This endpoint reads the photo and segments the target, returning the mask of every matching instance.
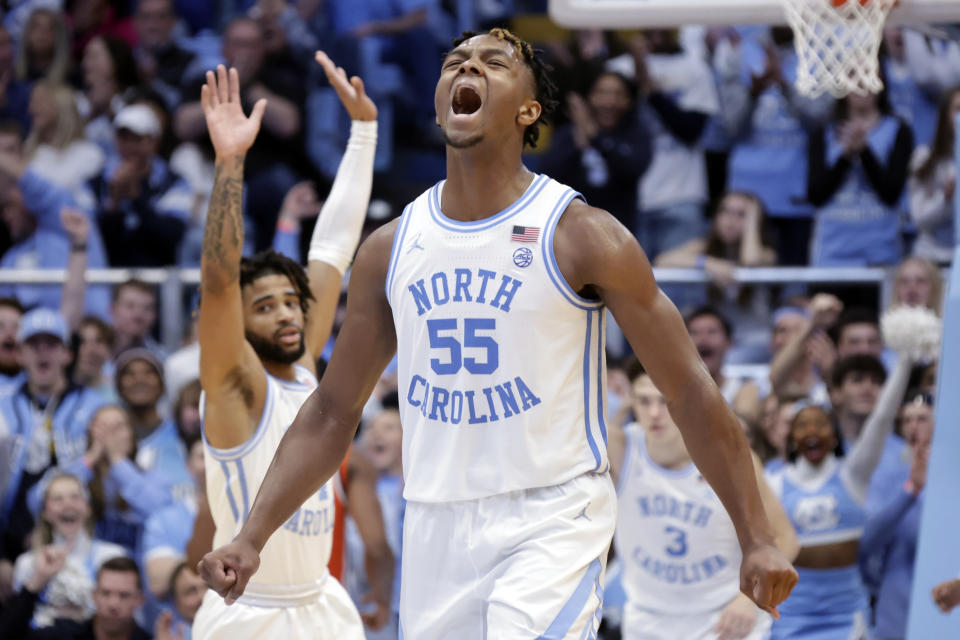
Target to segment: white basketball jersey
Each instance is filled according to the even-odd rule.
[[[733,524],[719,499],[692,463],[683,470],[666,469],[653,462],[646,451],[643,430],[638,424],[631,424],[626,428],[627,448],[618,488],[618,517],[614,540],[622,565],[622,584],[630,604],[652,611],[674,614],[707,612],[725,606],[739,592],[739,570],[742,555]]]
[[[296,365],[297,382],[286,381],[267,375],[267,393],[261,420],[254,435],[244,444],[228,450],[212,448],[204,437],[206,463],[206,492],[216,528],[214,548],[229,543],[240,530],[284,433],[292,423],[300,408],[317,384],[315,377],[304,367]],[[309,588],[325,578],[331,549],[334,520],[333,485],[331,480],[307,500],[290,519],[269,538],[260,555],[260,565],[246,589],[245,595],[270,597]],[[201,398],[201,407],[203,411],[205,398]]]
[[[553,249],[554,228],[572,199],[580,194],[543,175],[537,175],[522,197],[498,214],[476,222],[458,222],[440,211],[442,181],[406,207],[395,235],[385,289],[392,309],[398,341],[398,384],[403,431],[402,453],[406,499],[427,502],[473,499],[518,490],[560,484],[585,472],[606,469],[604,311],[601,302],[584,299],[571,289],[558,268]]]

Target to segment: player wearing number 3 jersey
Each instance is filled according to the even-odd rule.
[[[615,544],[622,568],[621,579],[627,597],[621,628],[624,640],[728,640],[737,639],[762,640],[770,630],[770,616],[739,592],[741,553],[734,526],[717,496],[693,464],[680,434],[667,409],[665,399],[646,374],[641,372],[632,383],[630,408],[637,421],[621,429],[618,419],[611,419],[609,441],[610,466],[617,483],[619,508]],[[778,545],[791,560],[798,551],[797,537],[779,501],[763,479],[757,459],[758,479],[764,506],[773,525]]]
[[[325,376],[284,437],[245,524],[233,542],[207,555],[201,567],[210,586],[231,600],[240,596],[266,541],[306,497],[334,473],[353,435],[364,403],[394,353],[398,354],[406,507],[403,538],[400,626],[406,640],[441,639],[596,638],[606,557],[615,524],[615,495],[608,471],[604,414],[603,310],[609,307],[640,358],[669,398],[694,457],[731,514],[744,553],[741,587],[770,612],[787,596],[797,576],[774,544],[742,431],[694,350],[678,312],[657,287],[648,262],[634,238],[609,213],[587,206],[571,189],[527,170],[520,159],[524,143],[536,143],[540,116],[555,107],[555,87],[530,45],[497,28],[487,34],[463,38],[445,57],[435,95],[437,121],[446,139],[447,176],[362,244],[351,274],[347,315]]]

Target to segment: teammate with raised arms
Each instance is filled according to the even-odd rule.
[[[209,72],[201,93],[202,108],[216,155],[216,174],[207,217],[201,264],[201,302],[198,323],[207,496],[216,527],[214,546],[226,544],[240,531],[281,438],[316,385],[316,362],[329,336],[339,296],[342,277],[356,250],[370,195],[376,139],[376,108],[358,78],[349,79],[320,51],[316,57],[353,120],[351,136],[330,193],[320,213],[311,242],[307,268],[270,250],[242,259],[243,234],[242,199],[244,159],[269,108],[264,99],[257,102],[248,118],[242,111],[237,70],[218,66],[216,74]],[[345,590],[328,573],[334,515],[332,486],[324,478],[293,505],[283,527],[260,547],[264,561],[259,571],[244,576],[248,589],[237,605],[228,609],[217,594],[208,592],[194,622],[193,636],[204,640],[220,639],[325,637],[358,640],[364,637],[361,619]]]
[[[614,529],[616,505],[605,449],[604,306],[608,307],[668,402],[693,458],[724,504],[735,525],[743,553],[741,589],[771,613],[792,589],[797,575],[774,543],[743,432],[697,355],[677,310],[655,284],[649,263],[633,236],[608,213],[585,205],[574,191],[522,166],[523,144],[536,142],[539,120],[556,106],[555,87],[531,46],[502,29],[485,34],[464,36],[444,58],[435,94],[437,121],[446,139],[447,178],[409,204],[401,217],[378,230],[361,246],[351,275],[347,315],[325,376],[285,435],[244,526],[232,542],[206,555],[199,568],[207,583],[231,603],[242,596],[271,534],[334,474],[354,434],[364,404],[394,353],[398,355],[406,507],[403,538],[400,625],[405,638],[595,638],[606,557]]]

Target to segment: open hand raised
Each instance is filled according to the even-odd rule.
[[[249,117],[244,115],[240,97],[239,78],[236,68],[232,68],[228,71],[223,65],[218,65],[216,72],[206,71],[206,83],[201,90],[201,104],[206,121],[209,134],[218,157],[243,156],[256,140],[267,103],[266,99],[261,99],[255,104]]]
[[[350,115],[351,120],[374,121],[377,117],[377,108],[373,101],[366,95],[363,80],[356,76],[348,80],[345,70],[341,67],[337,67],[329,57],[322,51],[317,51],[314,58],[322,67],[328,80],[338,95],[342,103]]]

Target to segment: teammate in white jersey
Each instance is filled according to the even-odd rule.
[[[622,567],[621,579],[627,598],[621,628],[623,640],[729,640],[765,638],[771,624],[770,616],[739,591],[739,572],[741,553],[733,524],[716,495],[694,465],[680,433],[667,408],[666,400],[647,374],[639,374],[631,386],[632,406],[636,422],[622,428],[613,420],[608,441],[612,474],[617,482],[619,508],[615,543]],[[778,546],[791,561],[798,551],[797,537],[784,510],[764,479],[758,458],[754,460],[762,500],[774,530]]]
[[[353,120],[353,131],[333,186],[322,209],[311,242],[307,272],[298,263],[270,250],[241,260],[243,241],[242,192],[244,155],[256,138],[262,118],[271,118],[270,106],[260,99],[249,118],[241,110],[238,71],[219,66],[216,75],[210,71],[200,99],[216,155],[216,175],[207,218],[202,257],[201,302],[198,324],[208,503],[216,526],[214,545],[226,544],[239,532],[281,438],[316,385],[315,364],[329,336],[343,275],[357,246],[370,195],[376,139],[376,109],[356,77],[351,81],[320,51],[316,56]],[[341,640],[358,640],[364,637],[361,618],[346,592],[328,572],[334,516],[332,483],[319,483],[299,499],[283,525],[262,548],[263,564],[250,578],[245,595],[230,609],[216,592],[208,591],[194,622],[193,637],[199,639],[327,638]],[[389,607],[389,593],[381,606]]]
[[[398,356],[406,506],[402,552],[400,626],[405,639],[595,638],[606,557],[615,524],[615,496],[607,468],[604,415],[603,313],[606,304],[668,400],[698,464],[729,510],[743,548],[742,586],[761,606],[771,611],[786,597],[797,578],[789,562],[778,549],[758,491],[745,436],[695,352],[677,310],[656,286],[648,261],[633,236],[608,213],[585,205],[571,189],[526,170],[520,157],[525,143],[536,143],[539,117],[556,105],[554,84],[530,45],[497,28],[487,34],[462,38],[445,57],[435,94],[437,121],[446,138],[447,178],[409,205],[400,219],[380,228],[362,245],[351,274],[347,316],[323,380],[286,433],[244,526],[232,543],[209,554],[200,565],[207,583],[231,600],[241,597],[267,537],[334,473],[353,436],[364,403],[395,352]]]

